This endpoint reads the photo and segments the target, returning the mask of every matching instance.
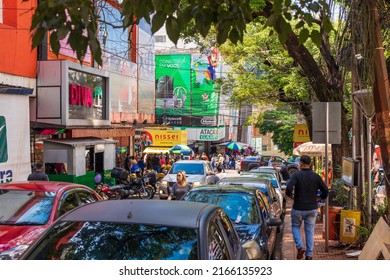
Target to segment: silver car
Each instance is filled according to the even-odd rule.
[[[163,178],[159,187],[159,199],[167,199],[169,195],[169,190],[173,185],[176,181],[176,174],[180,171],[185,171],[187,180],[188,184],[189,183],[194,187],[207,184],[207,177],[213,173],[213,169],[209,161],[201,160],[179,160],[174,163],[170,169],[165,177]]]

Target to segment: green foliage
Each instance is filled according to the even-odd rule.
[[[148,23],[152,23],[152,33],[156,32],[165,24],[168,36],[175,44],[183,31],[191,35],[200,34],[205,38],[213,27],[216,33],[216,40],[219,45],[229,41],[235,44],[243,41],[245,31],[248,23],[260,16],[267,18],[267,25],[276,30],[280,41],[284,43],[292,29],[290,21],[294,20],[299,23],[294,27],[303,34],[299,39],[302,43],[311,37],[314,43],[319,44],[318,33],[312,32],[307,36],[306,29],[312,26],[313,22],[318,19],[320,13],[328,15],[328,7],[325,0],[303,0],[296,2],[289,0],[277,0],[273,1],[261,0],[244,0],[240,1],[226,0],[189,0],[185,1],[177,0],[123,0],[119,7],[122,13],[123,30],[138,23],[143,17]],[[86,0],[40,0],[33,16],[31,27],[33,34],[33,49],[43,41],[46,31],[51,31],[50,43],[54,52],[58,55],[59,51],[59,41],[69,35],[68,42],[77,53],[77,57],[81,61],[89,46],[95,60],[100,64],[102,63],[100,45],[98,41],[97,27],[98,19],[94,9],[94,1]],[[328,19],[324,23],[325,30],[331,30],[330,20]]]
[[[292,154],[293,150],[293,143],[294,125],[296,122],[296,116],[293,112],[285,110],[269,110],[264,112],[260,121],[259,129],[262,134],[272,133],[272,140],[274,144],[278,146],[279,150],[286,154]]]

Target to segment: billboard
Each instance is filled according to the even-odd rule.
[[[156,99],[156,119],[163,123],[178,125],[213,126],[217,126],[218,122],[219,104],[219,94],[215,89],[215,80],[218,76],[219,71],[218,64],[219,60],[218,49],[214,48],[209,55],[172,54],[164,55],[156,55],[156,79],[155,83]]]
[[[214,82],[217,76],[216,66],[218,61],[217,60],[216,55],[211,55],[206,57],[205,55],[193,55],[191,68],[192,72],[192,99],[192,116],[217,116],[219,107],[219,95],[214,89]]]
[[[172,116],[191,115],[191,68],[191,55],[187,54],[176,54],[174,55],[156,55],[156,77],[155,81],[156,101],[156,116]]]

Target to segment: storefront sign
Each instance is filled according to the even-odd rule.
[[[310,142],[311,140],[310,141],[309,131],[306,124],[295,124],[294,127],[294,137],[293,135],[294,142],[304,143],[305,142]]]
[[[147,130],[150,136],[152,144],[152,146],[169,147],[180,144],[187,144],[187,133],[186,131],[178,130],[155,130],[149,129],[151,130]]]
[[[199,136],[200,140],[217,140],[218,138],[218,129],[201,129],[200,134]]]
[[[105,112],[105,103],[103,101],[106,92],[105,87],[105,77],[100,76],[79,71],[70,68],[68,72],[69,82],[69,119],[79,119],[102,120],[106,119]]]
[[[188,140],[191,141],[216,141],[225,138],[225,127],[221,127],[215,128],[217,127],[199,128],[195,128],[187,127],[186,129],[188,136]]]
[[[89,107],[93,106],[91,88],[73,84],[72,83],[69,87],[69,100],[70,104],[74,105],[78,105],[89,106]]]

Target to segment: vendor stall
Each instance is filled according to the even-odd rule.
[[[116,141],[107,139],[88,137],[89,138],[54,139],[44,140],[44,156],[45,170],[51,181],[61,181],[79,183],[94,188],[95,186],[94,178],[97,173],[104,174],[110,174],[111,170],[115,165],[115,151]],[[109,176],[103,176],[105,183],[111,183]]]

